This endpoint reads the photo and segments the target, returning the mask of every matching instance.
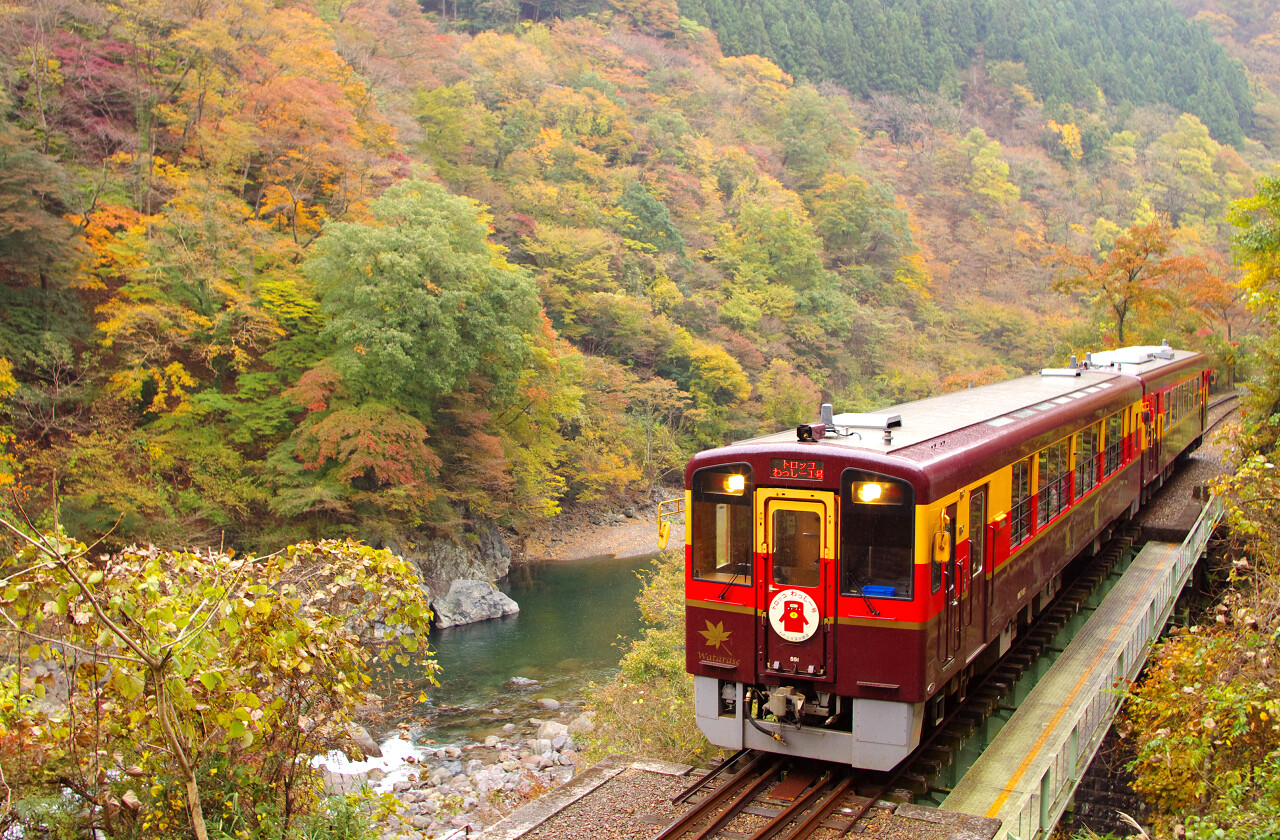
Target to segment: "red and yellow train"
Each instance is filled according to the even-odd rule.
[[[1103,540],[1114,523],[1132,515],[1171,472],[1176,458],[1196,447],[1204,434],[1211,372],[1203,354],[1163,346],[1126,348],[1088,356],[1084,363],[864,414],[835,415],[824,405],[823,422],[699,453],[686,469],[687,668],[694,675],[696,722],[712,743],[729,749],[752,748],[879,769],[893,768],[918,745],[923,728],[941,718],[948,703],[963,696],[969,679],[1007,650],[1019,630],[1057,591],[1065,565]]]

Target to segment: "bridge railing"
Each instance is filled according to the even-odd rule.
[[[1110,667],[1097,670],[1101,677],[1088,690],[1092,692],[1091,700],[1076,706],[1068,735],[1060,739],[1052,759],[1042,776],[1038,788],[1023,792],[1020,802],[1011,802],[1002,815],[1004,822],[996,837],[1011,840],[1035,840],[1049,835],[1070,802],[1078,782],[1096,753],[1124,696],[1123,687],[1128,686],[1139,674],[1150,646],[1160,635],[1177,601],[1223,512],[1223,500],[1213,496],[1184,541],[1176,550],[1171,568],[1145,605],[1134,631],[1124,643],[1112,650]]]

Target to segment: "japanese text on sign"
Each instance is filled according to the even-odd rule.
[[[783,459],[770,459],[770,477],[776,479],[792,479],[821,481],[824,477],[823,461]]]

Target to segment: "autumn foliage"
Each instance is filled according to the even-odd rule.
[[[463,535],[481,518],[526,534],[569,504],[612,506],[659,492],[696,448],[813,418],[824,400],[854,411],[1031,369],[1072,352],[1165,338],[1228,358],[1250,324],[1232,291],[1225,222],[1230,202],[1248,194],[1264,145],[1242,154],[1195,116],[1093,99],[1045,99],[1036,67],[1005,59],[976,62],[964,77],[906,97],[882,65],[850,94],[731,44],[722,51],[701,10],[662,3],[421,5],[385,0],[311,6],[238,0],[130,3],[19,4],[3,10],[0,147],[0,356],[13,366],[13,392],[0,397],[6,476],[21,474],[31,508],[51,524],[55,497],[67,526],[112,537],[249,546],[259,537],[359,535],[377,541]],[[1192,306],[1161,306],[1174,293]]]

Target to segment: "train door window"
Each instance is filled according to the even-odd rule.
[[[840,545],[841,594],[909,600],[913,597],[914,492],[910,484],[877,474],[847,469],[842,475]]]
[[[1029,538],[1031,529],[1030,517],[1031,503],[1031,459],[1027,458],[1014,464],[1012,470],[1010,523],[1011,521],[1011,546],[1017,546]]]
[[[773,511],[772,524],[772,563],[774,582],[782,586],[816,587],[821,583],[820,570],[822,544],[821,517],[817,511],[781,509]]]
[[[1084,495],[1095,486],[1097,479],[1097,450],[1098,428],[1095,424],[1083,430],[1077,436],[1075,467],[1075,494],[1077,498]]]
[[[968,530],[970,543],[970,579],[976,579],[982,572],[985,555],[987,510],[986,505],[987,494],[985,487],[975,490],[970,495],[969,522]]]
[[[1069,483],[1069,439],[1064,439],[1041,451],[1038,456],[1037,526],[1043,526],[1060,513],[1067,506]]]
[[[692,483],[692,572],[695,579],[748,585],[752,583],[752,564],[754,553],[752,535],[752,497],[753,485],[750,468],[743,463],[729,466],[701,470],[694,475]]]
[[[1123,432],[1122,413],[1118,412],[1105,419],[1105,435],[1104,474],[1109,475],[1115,472],[1120,466],[1122,462],[1123,445],[1124,439]]]

